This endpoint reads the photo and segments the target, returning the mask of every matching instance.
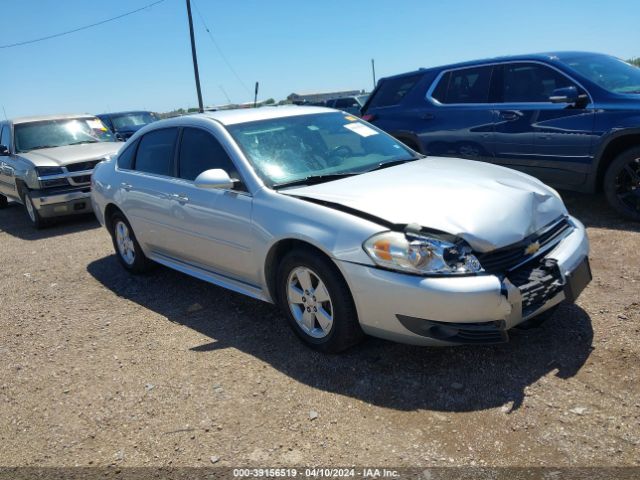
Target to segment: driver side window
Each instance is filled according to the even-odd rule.
[[[575,86],[569,79],[555,70],[540,64],[530,63],[515,63],[504,65],[503,76],[503,103],[534,103],[549,102],[549,98],[554,90],[560,88]]]
[[[180,148],[178,175],[180,178],[193,181],[198,175],[207,170],[212,169],[224,169],[233,180],[241,180],[240,176],[233,162],[219,141],[211,134],[202,129],[194,128],[184,128]]]

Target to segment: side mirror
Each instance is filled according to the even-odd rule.
[[[125,142],[126,141],[124,137],[119,133],[115,133],[115,137],[117,141]]]
[[[10,153],[8,147],[4,145],[0,145],[0,156],[6,156],[10,155]]]
[[[553,103],[561,103],[574,104],[578,102],[580,98],[579,92],[575,86],[571,86],[567,87],[559,88],[553,91],[548,100]]]
[[[226,171],[222,169],[211,169],[205,171],[198,175],[194,181],[196,187],[204,189],[232,189],[234,186],[234,181],[231,179]]]

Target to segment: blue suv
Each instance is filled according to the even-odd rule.
[[[497,58],[419,70],[381,79],[362,110],[363,118],[393,135],[415,150],[430,155],[460,157],[495,163],[526,172],[558,188],[587,192],[604,191],[609,202],[620,214],[640,221],[640,69],[609,55],[579,52],[559,52]]]

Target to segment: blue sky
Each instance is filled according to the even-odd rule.
[[[508,54],[571,49],[605,52],[624,58],[640,56],[640,3],[636,0],[599,1],[591,0],[482,1],[460,0],[453,2],[418,0],[325,0],[321,1],[285,0],[194,0],[220,47],[243,83],[239,82],[208,37],[198,13],[194,9],[194,22],[205,105],[228,103],[223,89],[234,103],[252,100],[254,81],[260,81],[260,98],[282,99],[290,93],[371,88],[370,58],[375,58],[378,77],[450,62]],[[184,0],[166,0],[159,5],[108,24],[43,42],[0,50],[0,102],[9,117],[40,113],[112,111],[143,108],[160,111],[197,105]],[[0,0],[2,23],[0,45],[35,38],[97,22],[149,4],[153,0],[114,0],[102,2],[83,0]]]

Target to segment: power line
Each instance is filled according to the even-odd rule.
[[[223,52],[219,45],[216,41],[206,23],[202,14],[194,0],[193,5],[207,33],[212,42],[225,63],[229,69],[233,74],[242,86],[247,92],[247,93],[251,94],[250,90],[237,73]]]
[[[0,45],[0,49],[10,48],[39,42],[59,37],[101,25],[136,13],[164,2],[166,0],[158,0],[147,5],[132,11],[98,22],[66,31],[30,40],[4,45]]]

